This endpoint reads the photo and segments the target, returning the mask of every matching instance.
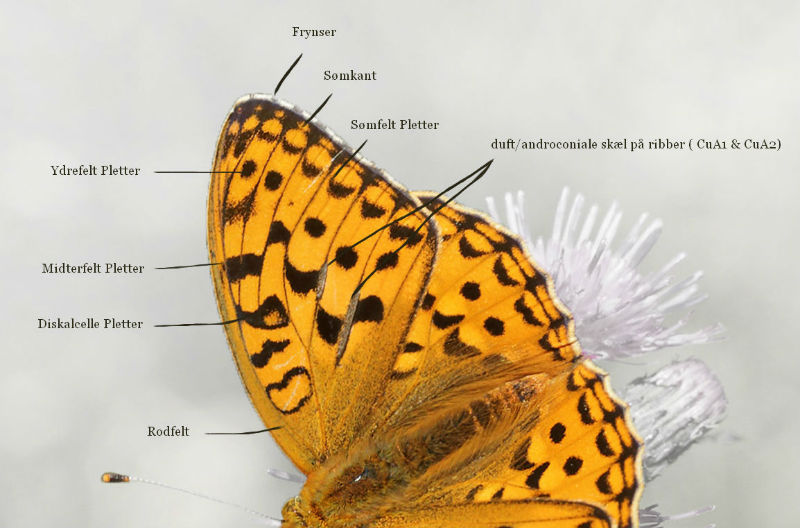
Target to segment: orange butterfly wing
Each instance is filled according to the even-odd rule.
[[[384,517],[373,525],[377,528],[410,528],[423,526],[427,528],[463,528],[467,526],[491,528],[610,528],[614,525],[602,508],[576,501],[558,501],[541,499],[526,501],[522,500],[477,504],[461,504],[397,513]]]
[[[472,400],[462,407],[472,415],[476,427],[486,429],[494,421],[502,422],[504,413],[535,414],[535,420],[529,428],[519,427],[519,416],[503,440],[488,431],[481,441],[486,444],[496,443],[492,452],[483,454],[491,463],[466,463],[457,469],[450,467],[426,479],[444,492],[445,473],[457,473],[456,484],[447,486],[446,502],[479,501],[541,497],[566,500],[578,499],[602,505],[621,528],[638,524],[638,500],[644,485],[641,473],[641,445],[623,403],[612,393],[603,372],[581,356],[572,328],[571,318],[555,299],[549,279],[531,264],[518,240],[479,214],[457,205],[447,205],[436,216],[442,238],[439,262],[449,262],[449,266],[436,265],[428,288],[429,310],[415,319],[408,339],[426,344],[415,355],[414,370],[420,377],[447,376],[464,367],[458,360],[496,354],[512,362],[523,362],[533,375],[528,381],[529,401],[520,401],[518,386],[504,398],[505,405],[497,406],[490,401]],[[462,342],[459,349],[470,351],[445,362],[447,340],[456,334]],[[408,372],[410,363],[403,354],[398,360]],[[444,328],[443,318],[453,323]],[[445,366],[430,366],[440,360]]]
[[[568,312],[556,301],[549,278],[532,264],[516,237],[474,212],[455,205],[444,206],[428,224],[425,211],[411,212],[431,196],[411,194],[356,156],[331,132],[306,121],[306,114],[268,96],[252,96],[238,101],[223,128],[215,160],[209,202],[209,245],[215,286],[230,345],[245,386],[265,425],[281,427],[272,435],[309,479],[301,495],[284,508],[288,525],[355,521],[382,526],[454,526],[485,518],[485,526],[636,527],[641,488],[641,447],[622,403],[612,394],[599,370],[581,357]],[[353,245],[394,220],[398,221],[360,244]],[[427,205],[429,212],[445,204],[434,200]]]
[[[424,213],[415,213],[353,248],[352,244],[417,207],[419,202],[373,167],[355,157],[339,139],[306,119],[297,109],[267,96],[251,96],[238,101],[222,128],[210,187],[208,232],[210,261],[222,263],[212,271],[222,319],[233,322],[224,326],[245,387],[265,425],[281,428],[272,434],[299,468],[307,473],[330,454],[339,451],[358,435],[361,420],[376,388],[373,379],[353,372],[388,372],[422,296],[436,252],[438,238],[434,224],[424,225]],[[373,270],[375,274],[354,297],[356,288]]]

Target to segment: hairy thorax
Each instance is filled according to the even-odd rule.
[[[284,527],[325,528],[355,527],[369,524],[391,508],[403,494],[408,482],[409,467],[397,460],[397,454],[387,449],[380,450],[371,445],[353,451],[347,458],[341,457],[328,461],[310,475],[299,495],[286,503],[282,511]]]

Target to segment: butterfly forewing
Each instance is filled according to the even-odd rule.
[[[223,320],[239,320],[225,328],[245,385],[264,422],[281,428],[273,434],[295,463],[305,471],[348,444],[358,433],[365,402],[375,400],[371,393],[381,387],[366,372],[388,373],[424,290],[437,249],[435,224],[424,225],[425,215],[418,211],[353,248],[360,239],[414,209],[419,202],[372,167],[351,157],[352,151],[330,133],[305,122],[304,116],[284,103],[258,95],[238,101],[224,125],[216,153],[209,203],[209,246],[212,261],[224,263],[213,274]]]

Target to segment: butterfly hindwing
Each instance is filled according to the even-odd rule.
[[[305,471],[348,444],[357,435],[363,408],[378,387],[366,372],[388,372],[427,283],[438,241],[434,223],[424,225],[424,213],[413,213],[355,247],[355,242],[417,208],[419,202],[373,167],[352,156],[352,151],[331,133],[305,121],[305,116],[285,103],[266,96],[252,96],[238,101],[224,125],[215,158],[209,203],[209,244],[211,261],[223,263],[212,272],[223,319],[234,322],[225,327],[240,372],[253,403],[266,425],[280,427],[273,435],[296,464]]]
[[[468,501],[477,503],[538,498],[569,500],[577,498],[601,506],[620,528],[636,527],[639,495],[642,489],[641,463],[642,445],[633,429],[625,408],[610,390],[602,373],[587,360],[582,360],[570,373],[529,385],[528,395],[518,400],[520,391],[507,393],[512,396],[503,407],[489,405],[490,400],[485,400],[487,412],[483,422],[502,421],[504,413],[516,415],[511,426],[505,425],[498,431],[499,437],[490,430],[480,444],[491,449],[480,457],[453,464],[451,484],[441,475],[428,476],[431,481],[445,482],[433,500],[445,503]],[[479,408],[473,401],[469,408]]]
[[[461,448],[467,455],[455,453],[445,470],[426,477],[428,484],[451,493],[447,501],[543,498],[566,500],[577,498],[602,505],[620,528],[632,526],[637,522],[638,497],[642,489],[641,462],[642,448],[623,403],[613,394],[602,371],[580,355],[569,314],[556,300],[548,277],[534,266],[517,238],[481,215],[456,204],[445,205],[436,216],[441,235],[439,261],[433,272],[427,295],[435,298],[427,311],[416,317],[408,338],[425,345],[416,355],[421,386],[436,385],[436,378],[460,375],[470,358],[447,354],[447,337],[458,329],[462,346],[473,351],[474,359],[498,354],[511,363],[523,365],[528,375],[500,386],[483,399],[467,398],[461,405],[462,412],[468,412],[478,440]],[[436,320],[440,313],[456,322],[444,330]],[[433,202],[429,207],[441,206],[442,202]],[[431,496],[419,500],[437,500]],[[448,479],[456,484],[449,488]]]
[[[489,528],[610,528],[614,525],[601,508],[577,501],[559,501],[544,499],[473,504],[460,504],[395,513],[380,520],[373,525],[377,528],[462,528],[469,526]]]
[[[375,420],[395,424],[410,414],[415,406],[439,397],[444,389],[451,392],[467,381],[464,375],[479,367],[479,377],[484,379],[483,364],[489,362],[507,368],[509,379],[533,372],[554,376],[571,368],[579,353],[570,316],[555,299],[550,279],[532,264],[519,240],[478,213],[454,204],[447,205],[428,194],[418,193],[420,198],[435,215],[441,238],[439,256],[421,307],[412,324],[401,354],[397,358],[392,371],[393,382],[387,389],[384,406],[375,406]],[[515,364],[525,365],[513,373]],[[455,387],[441,380],[453,380]]]

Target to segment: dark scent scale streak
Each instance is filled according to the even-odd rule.
[[[277,93],[285,80],[300,60],[304,54],[301,53],[295,60],[282,76],[280,80],[277,84],[273,92],[273,95]]]

